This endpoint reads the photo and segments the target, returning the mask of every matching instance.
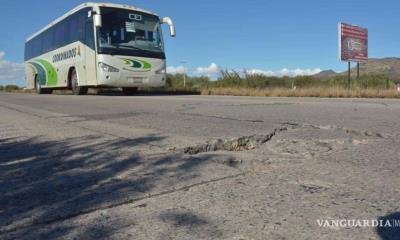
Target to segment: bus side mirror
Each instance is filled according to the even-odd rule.
[[[161,23],[164,24],[168,24],[169,28],[170,34],[171,37],[175,37],[176,35],[176,30],[173,22],[170,17],[165,17],[161,19]]]
[[[94,14],[93,17],[94,25],[97,27],[102,27],[102,20],[101,15],[97,14]]]

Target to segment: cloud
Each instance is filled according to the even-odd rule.
[[[259,74],[267,76],[278,76],[276,77],[287,76],[293,77],[298,76],[308,76],[317,74],[321,72],[322,70],[318,68],[312,69],[299,69],[299,68],[292,70],[285,68],[284,68],[277,72],[276,72],[269,70],[250,69],[250,70],[246,71],[250,74]]]
[[[272,71],[267,71],[256,69],[251,69],[246,71],[248,72],[246,73],[251,74],[263,75],[268,76],[276,76],[276,73]]]
[[[202,75],[211,75],[218,74],[220,69],[219,68],[217,64],[213,63],[210,63],[212,64],[208,67],[198,67],[196,68],[195,73]]]
[[[5,52],[0,52],[0,80],[11,80],[22,79],[24,75],[24,68],[23,64],[15,63],[5,60]]]
[[[314,68],[316,69],[294,69],[296,70],[292,71],[292,75],[295,76],[305,76],[314,75],[320,73],[322,70],[318,68]]]
[[[310,69],[301,69],[299,68],[291,70],[287,68],[284,68],[278,71],[266,70],[259,69],[255,68],[252,68],[247,70],[236,70],[234,71],[244,76],[245,72],[251,74],[263,75],[271,77],[272,76],[278,77],[287,76],[291,77],[302,76],[308,76],[317,74],[322,71],[320,68]],[[209,76],[213,75],[217,75],[220,71],[220,69],[216,63],[212,63],[207,67],[197,67],[194,72],[194,74]],[[171,74],[182,74],[186,72],[184,66],[171,66],[167,68],[167,72]]]
[[[172,74],[183,74],[187,71],[186,70],[184,66],[176,66],[178,67],[173,66],[169,66],[168,68],[167,66],[167,73]]]
[[[280,76],[290,76],[290,70],[286,68],[283,68],[279,73]]]

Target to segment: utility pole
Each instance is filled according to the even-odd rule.
[[[186,74],[187,70],[186,69],[186,65],[187,61],[181,61],[181,65],[182,63],[184,68],[184,73],[183,78],[184,82],[183,83],[185,89],[186,87]]]

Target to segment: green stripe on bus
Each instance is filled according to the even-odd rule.
[[[146,71],[150,71],[152,66],[151,64],[145,61],[136,59],[132,59],[120,58],[125,61],[125,64],[130,65],[130,67],[138,69],[141,69]]]
[[[42,64],[46,70],[47,76],[47,86],[53,86],[57,85],[58,81],[58,78],[57,73],[55,69],[50,63],[46,61],[41,59],[37,59],[36,61]]]
[[[29,64],[31,64],[35,69],[38,76],[38,79],[40,83],[42,86],[46,85],[46,70],[39,64],[35,62],[29,62]]]
[[[148,70],[150,70],[152,66],[151,65],[151,64],[147,62],[142,60],[137,60],[140,61],[143,65],[143,69]]]

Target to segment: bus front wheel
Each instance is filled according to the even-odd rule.
[[[138,90],[138,88],[134,87],[130,87],[128,88],[122,88],[122,92],[126,95],[130,96],[136,94]]]
[[[78,81],[77,73],[75,69],[72,69],[70,76],[71,88],[74,95],[86,95],[88,91],[88,89],[87,87],[79,86]]]
[[[36,76],[35,81],[35,86],[37,94],[50,94],[52,93],[52,89],[42,88],[40,81],[38,78],[38,76]]]

